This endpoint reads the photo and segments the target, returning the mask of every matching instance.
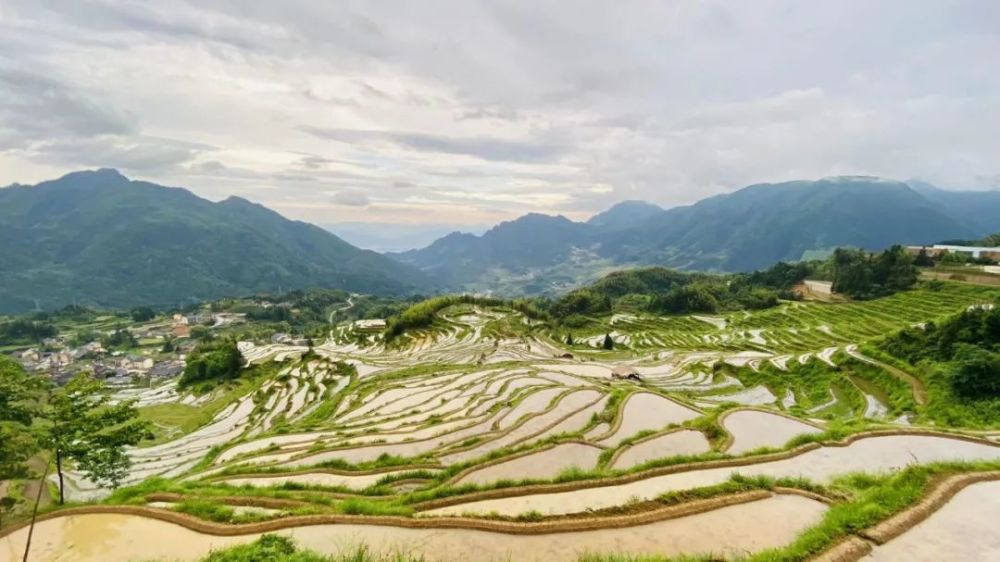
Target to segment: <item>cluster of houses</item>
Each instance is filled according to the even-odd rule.
[[[185,315],[181,314],[174,314],[171,319],[170,334],[173,338],[184,338],[190,336],[191,328],[195,326],[203,326],[217,328],[233,324],[246,322],[246,314],[238,313],[219,312],[210,314],[204,313],[198,313]]]
[[[282,332],[276,332],[271,337],[271,343],[298,346],[310,346],[310,339],[300,336],[295,336]]]
[[[1000,263],[1000,247],[961,246],[959,245],[936,244],[925,246],[908,246],[907,250],[910,254],[917,255],[922,252],[932,258],[938,258],[948,253],[963,255],[973,259],[977,259],[988,260],[996,263]]]
[[[76,348],[60,347],[58,341],[46,341],[44,349],[32,348],[12,354],[29,371],[46,374],[57,384],[63,384],[80,372],[89,372],[99,378],[106,379],[109,383],[120,384],[130,383],[137,377],[167,378],[177,376],[182,373],[185,365],[183,354],[168,360],[158,361],[149,356],[137,354],[129,354],[119,351],[109,352],[98,342],[92,342]],[[55,347],[56,351],[45,351]]]

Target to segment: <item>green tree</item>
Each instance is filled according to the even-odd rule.
[[[131,400],[112,404],[108,395],[102,392],[103,386],[102,382],[84,373],[72,378],[66,386],[51,393],[47,406],[46,416],[50,423],[47,432],[47,443],[54,453],[59,484],[60,503],[64,503],[65,497],[64,470],[66,461],[73,461],[79,471],[92,482],[116,488],[127,475],[132,462],[126,452],[126,447],[136,445],[145,438],[152,438],[147,422],[138,419],[138,412]]]
[[[614,342],[610,335],[611,334],[606,334],[602,345],[603,349],[608,350],[612,350],[614,347]]]
[[[3,527],[3,517],[5,513],[12,512],[17,503],[17,499],[13,497],[9,496],[4,497],[0,498],[0,529],[4,528]]]
[[[152,308],[147,306],[143,307],[138,307],[131,310],[129,314],[133,321],[138,322],[145,322],[154,319],[156,314]]]
[[[574,341],[571,333],[567,333],[567,335],[565,341],[566,345],[570,346],[574,345]]]
[[[0,480],[24,476],[27,470],[25,462],[37,449],[37,443],[30,429],[37,411],[44,384],[40,378],[27,374],[20,365],[8,357],[0,356]]]
[[[914,259],[914,265],[921,267],[932,267],[934,263],[933,259],[929,255],[926,250],[926,248],[921,248],[917,255]]]
[[[200,341],[207,341],[212,339],[213,335],[211,331],[208,327],[200,325],[196,325],[190,328],[190,338]]]
[[[862,250],[843,248],[838,248],[832,257],[833,291],[861,299],[880,297],[910,288],[917,282],[918,272],[911,257],[902,246],[896,245],[877,255],[872,255]]]
[[[164,344],[160,350],[164,353],[171,353],[175,351],[175,346],[173,340],[169,338],[165,340]]]
[[[110,349],[115,348],[120,348],[127,349],[136,347],[139,343],[128,328],[121,326],[117,326],[113,332],[102,339],[102,345],[106,348]]]
[[[187,361],[184,372],[179,382],[182,387],[195,383],[211,380],[227,380],[237,378],[241,372],[244,359],[233,341],[202,343],[190,356]]]
[[[951,384],[956,393],[964,397],[972,399],[983,399],[1000,397],[1000,354],[990,352],[980,348],[962,344],[956,355],[958,362],[958,367],[952,377]]]

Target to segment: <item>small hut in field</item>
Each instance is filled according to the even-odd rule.
[[[642,378],[637,369],[631,366],[624,365],[620,365],[612,369],[612,377],[615,379],[630,380],[641,381]]]

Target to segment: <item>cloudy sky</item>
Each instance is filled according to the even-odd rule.
[[[357,222],[482,226],[527,212],[559,213],[582,219],[620,199],[644,199],[669,207],[755,183],[850,173],[920,179],[950,188],[1000,188],[1000,1],[784,1],[435,1],[386,2],[326,0],[238,1],[0,0],[0,183],[31,183],[82,168],[115,167],[132,177],[187,187],[210,200],[237,194],[294,217],[322,224]]]

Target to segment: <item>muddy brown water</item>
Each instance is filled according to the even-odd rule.
[[[531,535],[513,535],[487,531],[459,529],[416,529],[385,526],[345,524],[300,527],[277,532],[292,537],[303,547],[335,555],[365,543],[377,552],[404,552],[425,556],[430,562],[513,560],[520,562],[575,562],[583,552],[657,553],[664,555],[705,552],[737,555],[787,544],[800,531],[818,522],[827,508],[824,504],[800,496],[782,495],[770,498],[649,524],[616,529]],[[110,514],[71,515],[38,523],[33,540],[31,561],[38,562],[126,562],[149,560],[186,562],[196,560],[210,551],[254,540],[258,535],[219,537],[202,534],[174,524],[137,516]],[[0,541],[0,562],[20,561],[26,533],[23,529]]]
[[[482,513],[496,512],[502,515],[515,515],[532,510],[547,514],[565,514],[622,505],[634,498],[651,499],[662,493],[708,486],[724,482],[737,473],[749,476],[804,477],[819,482],[827,482],[836,475],[854,472],[881,473],[902,468],[912,464],[924,464],[937,461],[984,460],[1000,459],[1000,447],[991,445],[935,436],[889,435],[860,439],[845,447],[824,447],[806,452],[790,458],[741,466],[712,468],[667,474],[627,483],[553,493],[542,493],[520,496],[476,501],[430,510],[428,514],[449,515],[467,512]]]
[[[1000,559],[1000,481],[974,484],[962,490],[935,513],[900,536],[881,546],[877,546],[865,560],[890,562],[904,560],[908,562],[936,562],[948,560],[963,561],[996,561]]]
[[[784,445],[792,438],[800,434],[819,433],[821,430],[811,425],[782,416],[754,410],[743,410],[730,413],[723,421],[723,425],[734,437],[732,444],[726,452],[732,454],[740,454],[763,446],[780,447]]]

